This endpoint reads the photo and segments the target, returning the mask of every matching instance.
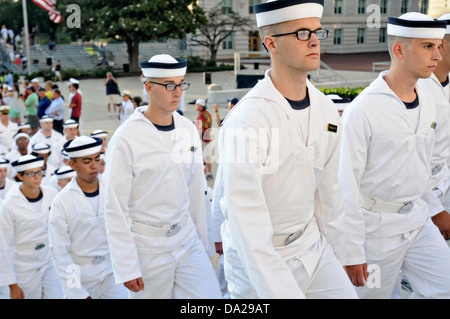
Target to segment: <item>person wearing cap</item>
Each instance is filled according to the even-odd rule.
[[[120,112],[119,117],[122,125],[125,121],[126,121],[133,112],[134,110],[134,106],[131,100],[131,92],[128,90],[124,90],[121,95],[123,99],[122,103],[120,104],[119,109]]]
[[[108,242],[106,234],[104,208],[103,203],[105,187],[103,181],[99,178],[101,139],[84,136],[80,136],[65,144],[64,148],[70,158],[69,165],[76,172],[76,176],[58,193],[52,204],[49,221],[49,230],[50,250],[56,270],[62,284],[67,299],[113,299],[126,299],[127,295],[125,287],[115,283],[109,252]],[[75,265],[77,269],[75,277],[73,271]],[[79,283],[74,286],[73,281]]]
[[[53,92],[53,99],[49,107],[46,109],[45,113],[48,117],[49,116],[53,117],[54,121],[53,122],[53,126],[54,130],[61,134],[63,134],[64,127],[63,126],[66,108],[64,101],[62,97],[61,92],[59,89],[54,89]]]
[[[12,186],[16,184],[15,182],[8,178],[8,170],[10,166],[10,161],[4,158],[0,158],[0,204],[5,197],[5,196],[11,188]]]
[[[214,104],[215,116],[217,123],[219,127],[222,126],[224,119],[220,119],[219,110],[219,106],[216,104]],[[236,98],[232,98],[234,99],[228,100],[228,110],[230,110],[240,101]]]
[[[51,204],[57,192],[52,188],[40,184],[44,173],[43,167],[44,159],[30,155],[26,155],[11,164],[17,172],[21,182],[18,187],[12,187],[0,208],[0,268],[2,272],[0,279],[0,286],[9,285],[11,299],[58,299],[63,298],[62,288],[52,263],[49,250],[48,235],[48,223]]]
[[[73,119],[68,119],[70,120],[65,121],[63,125],[64,129],[64,136],[53,145],[50,161],[54,167],[58,168],[62,166],[62,161],[61,154],[63,147],[67,142],[73,140],[77,136],[79,124]]]
[[[75,170],[73,170],[70,166],[66,165],[65,165],[54,171],[53,177],[52,175],[50,183],[58,192],[61,190],[69,183],[76,174]]]
[[[31,135],[31,127],[29,123],[23,122],[18,125],[18,132],[16,133],[24,133],[28,135]]]
[[[239,102],[229,113],[219,133],[219,166],[216,178],[221,180],[220,184],[223,190],[220,206],[225,218],[221,228],[225,275],[231,298],[357,298],[356,292],[343,268],[346,256],[345,225],[345,214],[339,186],[337,173],[341,132],[340,117],[332,101],[311,84],[307,77],[309,72],[318,69],[320,65],[320,41],[327,37],[328,31],[323,29],[320,22],[323,11],[323,1],[294,0],[290,1],[270,1],[254,5],[260,35],[271,58],[271,68],[266,71],[264,79],[260,80]]]
[[[27,89],[29,93],[29,95],[25,101],[25,112],[27,120],[27,123],[29,123],[31,127],[32,135],[38,130],[38,122],[37,109],[39,102],[39,97],[37,93],[36,92],[36,88],[32,85],[30,85]]]
[[[50,106],[51,102],[50,98],[46,95],[46,89],[42,87],[41,86],[38,90],[39,101],[37,109],[37,115],[39,119],[43,117],[46,113],[45,114],[46,109]]]
[[[199,113],[195,122],[198,130],[200,134],[202,142],[202,146],[205,164],[204,171],[206,178],[209,180],[213,178],[212,173],[212,159],[207,148],[208,145],[211,141],[211,136],[212,118],[209,112],[207,111],[206,102],[204,99],[197,99],[195,104],[195,108]]]
[[[15,123],[9,120],[10,108],[11,107],[7,105],[4,105],[0,106],[0,144],[2,144],[6,149],[10,150],[13,144],[14,144],[14,140],[13,136],[18,132],[18,127],[17,123]]]
[[[5,155],[5,159],[9,160],[10,162],[11,163],[15,161],[20,159],[21,157],[26,155],[29,154],[28,147],[30,138],[29,137],[26,133],[17,133],[14,137],[14,141],[15,147],[12,148],[10,152],[9,152]],[[14,180],[19,181],[17,176],[16,175],[16,171],[13,166],[9,171],[8,176],[9,178]]]
[[[105,216],[113,266],[116,281],[125,285],[129,291],[129,298],[221,298],[220,291],[212,265],[206,253],[208,246],[205,206],[205,181],[200,137],[194,124],[188,119],[178,114],[176,110],[183,91],[189,89],[189,84],[185,82],[187,60],[174,58],[168,54],[154,55],[149,61],[140,63],[144,75],[146,79],[145,87],[150,96],[149,105],[140,107],[117,129],[108,144],[108,151],[106,155],[105,183],[106,187],[105,202]]]
[[[51,177],[53,176],[56,169],[49,161],[49,158],[51,154],[51,147],[49,144],[43,143],[35,143],[37,144],[33,144],[31,150],[30,154],[37,157],[40,157],[44,158],[44,163],[43,167],[45,174],[41,182],[47,185],[51,185]]]
[[[44,143],[50,145],[52,148],[60,139],[64,138],[62,134],[53,129],[53,125],[54,121],[53,117],[45,115],[39,119],[40,127],[39,131],[38,131],[31,137],[29,145],[29,152],[32,146],[38,143]]]
[[[94,137],[101,138],[103,142],[102,144],[101,153],[106,153],[107,140],[108,132],[103,130],[94,130],[90,135],[90,137]]]
[[[442,59],[437,65],[430,77],[425,79],[419,79],[418,84],[429,90],[436,99],[436,106],[437,118],[439,122],[435,130],[435,141],[431,163],[431,167],[432,179],[431,184],[432,190],[430,204],[432,220],[436,225],[445,239],[450,239],[450,171],[449,167],[450,155],[450,87],[449,83],[450,61],[450,14],[445,14],[437,19],[447,22],[446,32],[441,45],[439,48]]]
[[[430,162],[435,140],[435,131],[441,121],[436,115],[436,104],[432,93],[417,84],[419,79],[430,77],[442,58],[439,51],[446,28],[446,21],[437,21],[424,14],[409,12],[397,18],[389,16],[387,28],[389,52],[391,57],[391,67],[382,73],[347,106],[342,118],[343,124],[343,135],[339,173],[347,215],[347,250],[349,261],[347,270],[360,298],[396,298],[400,287],[400,272],[406,277],[413,289],[412,298],[448,298],[450,294],[450,274],[447,269],[450,262],[450,251],[439,231],[430,218],[430,203],[432,174]],[[368,266],[375,266],[372,278],[368,278],[367,272]]]

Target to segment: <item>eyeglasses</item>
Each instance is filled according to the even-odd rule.
[[[328,36],[329,31],[325,29],[318,29],[314,31],[313,31],[307,29],[303,29],[294,32],[279,34],[272,35],[272,37],[277,37],[294,34],[296,35],[298,40],[303,41],[307,41],[311,38],[311,34],[315,34],[318,39],[319,40],[323,40],[327,38]]]
[[[165,86],[167,91],[175,91],[177,87],[180,87],[180,90],[183,91],[187,90],[190,86],[190,83],[188,83],[184,82],[177,85],[178,84],[170,83],[168,84],[160,83],[152,81],[147,81],[150,83],[156,84],[160,85]]]
[[[36,175],[40,176],[44,176],[45,175],[45,171],[43,170],[39,170],[41,171],[33,172],[23,173],[23,175],[26,175],[30,177],[34,177]]]

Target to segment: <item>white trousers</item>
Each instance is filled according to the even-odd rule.
[[[358,298],[355,290],[341,264],[335,256],[331,247],[321,234],[319,238],[308,250],[299,253],[294,257],[285,261],[294,276],[298,285],[308,299],[354,299]],[[241,266],[233,265],[232,267],[225,261],[225,272],[228,283],[228,288],[232,299],[257,299],[259,298],[248,277],[245,269]],[[301,236],[298,240],[302,240]]]
[[[16,273],[16,275],[19,287],[23,290],[26,299],[62,299],[64,296],[63,289],[59,279],[55,271],[51,262],[44,267],[40,269],[35,269],[28,271],[25,273]]]
[[[373,275],[374,281],[369,280],[372,284],[356,288],[359,297],[366,299],[388,299],[399,296],[400,286],[399,273],[402,272],[408,280],[414,292],[409,298],[450,298],[450,249],[436,226],[429,219],[424,226],[406,233],[386,238],[366,238],[365,248],[368,266],[375,265]]]
[[[82,284],[84,288],[88,291],[90,296],[94,299],[127,299],[128,297],[127,290],[123,284],[116,284],[113,272],[101,278],[92,278],[89,280],[83,278]]]
[[[215,271],[204,249],[204,247],[198,235],[196,235],[181,247],[175,250],[170,250],[159,253],[143,253],[139,250],[139,261],[144,284],[144,290],[137,293],[128,291],[129,298],[144,299],[222,299],[221,293]],[[141,240],[142,236],[136,236],[135,240]],[[137,242],[137,246],[144,244]]]

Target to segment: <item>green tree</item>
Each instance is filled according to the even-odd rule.
[[[81,39],[86,41],[98,38],[108,38],[123,41],[127,44],[127,48],[130,71],[135,72],[139,71],[139,44],[144,41],[155,40],[162,38],[184,39],[188,33],[195,33],[197,28],[206,21],[203,11],[194,0],[79,0],[75,2],[81,7],[81,29],[68,29],[67,32],[76,32]],[[67,5],[73,0],[64,0]]]
[[[244,32],[253,25],[251,18],[242,17],[238,14],[232,11],[228,10],[228,12],[223,12],[222,1],[221,1],[207,13],[207,23],[203,24],[199,26],[198,33],[191,38],[191,41],[207,48],[210,52],[210,61],[216,62],[216,57],[220,46],[225,39],[235,32]]]

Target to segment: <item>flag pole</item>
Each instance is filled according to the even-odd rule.
[[[24,39],[23,43],[26,44],[27,63],[27,67],[28,75],[31,75],[31,65],[30,52],[29,33],[28,22],[27,11],[27,7],[26,0],[22,0],[23,8],[24,28]]]

